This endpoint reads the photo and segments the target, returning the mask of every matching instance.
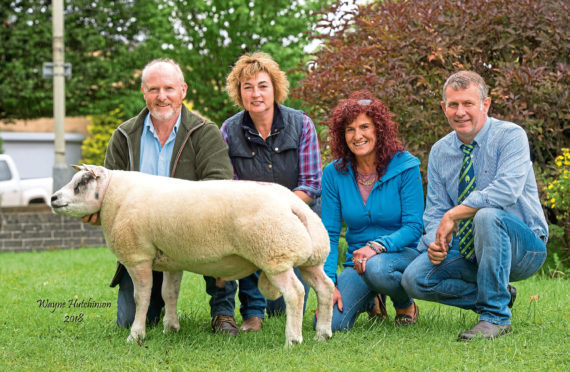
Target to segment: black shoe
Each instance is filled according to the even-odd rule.
[[[517,295],[517,291],[516,287],[515,287],[510,284],[508,284],[507,289],[510,295],[510,300],[507,307],[512,308],[516,299]]]
[[[213,318],[211,323],[213,332],[216,333],[221,333],[225,334],[229,336],[236,336],[239,334],[239,330],[235,321],[234,317],[230,316],[218,315]]]
[[[487,339],[493,339],[501,336],[510,332],[512,327],[509,325],[498,325],[485,321],[480,321],[473,328],[467,331],[463,332],[458,335],[458,341],[462,341],[471,340],[475,338],[479,334],[483,337]]]

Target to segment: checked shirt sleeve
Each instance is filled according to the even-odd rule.
[[[303,191],[313,198],[317,198],[321,193],[322,172],[321,171],[321,158],[317,135],[313,122],[307,115],[303,114],[303,123],[302,132],[299,149],[299,172],[298,185],[293,191],[299,190]]]

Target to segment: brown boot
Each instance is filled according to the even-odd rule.
[[[218,315],[213,318],[211,323],[212,329],[214,333],[221,333],[225,334],[229,336],[236,336],[239,334],[239,330],[233,316]]]
[[[251,331],[256,332],[260,331],[262,327],[263,319],[258,317],[248,317],[242,324],[240,328],[241,331],[247,332]]]

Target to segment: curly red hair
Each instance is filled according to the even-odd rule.
[[[329,120],[330,124],[329,129],[330,140],[329,144],[333,157],[340,160],[334,166],[341,171],[346,171],[349,163],[356,172],[356,165],[355,156],[350,150],[345,139],[345,130],[347,125],[351,123],[362,113],[364,113],[371,118],[375,126],[376,142],[376,168],[380,177],[384,174],[389,162],[398,152],[403,151],[404,146],[399,137],[398,124],[391,120],[394,115],[386,107],[383,102],[375,97],[368,91],[357,91],[352,93],[348,99],[341,100],[333,110]]]

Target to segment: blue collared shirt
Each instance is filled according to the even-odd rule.
[[[139,170],[143,173],[168,177],[170,176],[170,166],[173,150],[175,140],[181,120],[180,114],[175,125],[172,130],[168,139],[162,148],[149,114],[145,117],[143,132],[141,136],[140,155],[140,165]]]
[[[474,139],[475,146],[471,155],[475,172],[476,188],[461,204],[477,209],[488,207],[501,209],[518,217],[530,228],[537,237],[544,237],[546,242],[548,234],[548,228],[539,199],[536,181],[531,161],[528,140],[525,131],[516,124],[488,117],[483,127]],[[429,155],[428,172],[428,185],[425,211],[423,217],[426,234],[422,238],[418,248],[423,251],[435,238],[436,231],[445,212],[457,205],[459,173],[464,154],[459,147],[463,144],[453,131],[434,144]]]

